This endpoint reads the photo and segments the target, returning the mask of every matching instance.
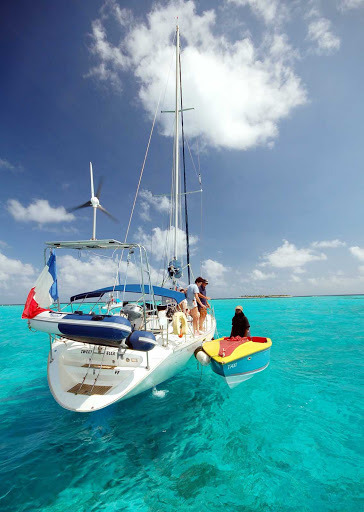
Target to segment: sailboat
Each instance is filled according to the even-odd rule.
[[[213,310],[209,310],[202,334],[194,335],[192,323],[179,306],[185,298],[185,294],[178,291],[183,269],[178,252],[179,223],[181,202],[179,162],[179,119],[182,108],[180,101],[180,42],[178,25],[176,31],[176,83],[175,128],[172,210],[174,221],[173,251],[168,268],[169,286],[156,286],[152,283],[150,266],[146,249],[141,244],[122,242],[114,239],[98,240],[96,236],[96,211],[100,208],[98,194],[94,195],[92,165],[90,169],[92,199],[80,207],[93,206],[93,237],[89,240],[47,242],[45,250],[45,266],[34,287],[29,294],[23,314],[30,328],[48,334],[50,342],[48,361],[48,382],[53,397],[64,408],[78,412],[92,412],[137,395],[156,386],[174,376],[183,369],[196,350],[202,343],[213,339],[216,323]],[[71,297],[68,305],[62,308],[58,299],[58,285],[56,271],[56,253],[64,250],[87,251],[120,251],[121,255],[128,254],[125,275],[119,277],[118,282],[108,283],[105,287],[76,294]],[[140,278],[138,283],[129,283],[128,266],[132,257],[139,272]],[[50,308],[51,303],[57,307]]]

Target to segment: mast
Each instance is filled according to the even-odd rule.
[[[176,61],[175,106],[175,128],[174,151],[174,158],[173,177],[172,184],[174,181],[173,193],[171,199],[171,228],[173,224],[173,254],[168,266],[168,270],[169,278],[173,281],[173,286],[177,286],[179,280],[182,276],[182,268],[181,263],[178,259],[178,237],[180,205],[179,178],[179,117],[180,95],[181,80],[180,77],[180,44],[179,27],[177,24],[176,29]]]
[[[175,170],[174,183],[175,181],[174,194],[174,205],[175,207],[174,212],[175,216],[174,221],[174,258],[178,259],[177,248],[178,229],[179,199],[179,97],[180,87],[179,58],[180,46],[179,27],[177,24],[176,31],[176,82],[175,125],[175,160],[174,164]]]

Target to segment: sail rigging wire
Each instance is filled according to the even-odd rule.
[[[203,244],[203,208],[202,179],[200,165],[200,157],[199,146],[197,149],[198,169],[198,173],[195,164],[187,137],[186,141],[189,152],[191,159],[197,178],[199,182],[201,195],[200,202],[200,241],[199,245],[200,251],[200,276],[202,273],[202,264]],[[197,146],[198,146],[198,138],[197,140]]]
[[[181,115],[182,137],[182,150],[183,170],[184,192],[185,216],[186,238],[186,254],[187,258],[188,280],[188,284],[192,283],[191,282],[190,267],[190,258],[189,235],[188,210],[187,197],[186,171],[185,147],[184,138],[184,131],[183,108],[182,83],[181,62],[180,55],[179,54],[180,66],[179,64],[180,80],[180,93]]]
[[[151,129],[145,154],[139,178],[136,191],[132,208],[126,232],[125,234],[124,243],[126,243],[130,228],[140,187],[148,154],[151,140],[153,133],[162,96],[162,90],[161,90],[155,112]],[[123,248],[119,259],[118,266],[115,278],[114,287],[116,286],[118,278],[120,264],[123,258],[124,248]],[[167,79],[163,95],[163,102],[165,97],[168,83],[173,61],[171,59],[171,64],[169,70]],[[173,44],[174,43],[176,35],[175,35],[173,40]]]
[[[200,185],[201,187],[201,178],[200,167],[199,152],[199,148],[197,148],[198,167],[198,171],[197,171],[193,156],[191,150],[188,139],[186,136],[185,139],[190,156],[193,167],[197,178]]]
[[[124,245],[126,243],[130,228],[139,191],[141,183],[148,154],[151,141],[158,112],[161,98],[161,94],[160,94],[152,125],[144,158],[139,178],[136,191],[132,208],[124,240]],[[119,259],[117,271],[115,278],[114,289],[117,283],[118,274],[124,251],[124,248],[123,248]]]

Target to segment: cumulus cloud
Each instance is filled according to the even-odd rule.
[[[126,259],[126,252],[120,266],[118,258],[119,253],[114,257],[104,257],[87,253],[78,258],[68,254],[57,254],[58,289],[62,301],[68,301],[70,297],[75,294],[114,285],[118,269],[123,284],[127,271],[128,283],[140,281],[140,269],[137,263],[132,261],[127,264]],[[33,286],[41,270],[19,260],[9,258],[0,251],[0,288],[7,296],[8,301],[25,302],[28,293]],[[156,269],[150,266],[152,284],[160,284],[159,275]]]
[[[71,255],[57,256],[58,275],[59,291],[62,296],[70,296],[76,293],[88,291],[107,286],[114,286],[118,268],[123,283],[127,271],[128,283],[133,281],[140,283],[140,271],[139,267],[136,263],[131,261],[127,264],[125,254],[123,260],[119,266],[118,258],[103,257],[95,255],[88,255],[80,259]],[[151,278],[153,284],[158,284],[158,272],[151,266]]]
[[[269,24],[276,23],[285,19],[288,13],[287,10],[287,6],[279,0],[228,0],[228,2],[235,4],[239,6],[249,6],[255,15],[264,19],[265,23]]]
[[[323,17],[318,17],[310,22],[308,26],[308,39],[316,44],[316,52],[319,54],[330,54],[339,49],[340,47],[340,39],[332,33],[331,23],[329,20]]]
[[[353,246],[349,248],[349,250],[353,256],[361,261],[364,261],[364,248],[361,248],[357,246]]]
[[[292,279],[290,280],[295,283],[299,283],[303,280],[300,277],[295,274],[292,274],[290,279]]]
[[[259,145],[271,146],[278,135],[278,123],[291,113],[294,108],[306,102],[306,92],[292,65],[295,54],[284,35],[273,33],[264,37],[261,46],[256,47],[249,35],[230,42],[225,36],[217,35],[217,13],[212,9],[197,15],[194,1],[171,0],[164,4],[155,4],[148,15],[146,23],[132,18],[131,12],[120,8],[114,0],[110,0],[103,6],[101,17],[92,24],[92,40],[91,51],[99,63],[89,73],[120,88],[123,71],[132,71],[136,80],[139,100],[149,115],[153,116],[161,91],[165,91],[164,102],[166,109],[174,108],[174,83],[171,79],[165,84],[174,56],[173,40],[175,15],[179,13],[182,41],[182,55],[184,98],[185,105],[192,106],[198,111],[198,115],[191,114],[185,128],[187,135],[192,138],[199,136],[205,145],[238,149],[246,149]],[[107,29],[111,22],[118,24],[121,41],[117,44],[112,42]],[[170,116],[160,116],[160,132],[170,137]]]
[[[35,269],[32,265],[22,262],[21,260],[9,258],[0,251],[0,288],[7,288],[12,283],[16,285],[17,289],[22,288],[25,286],[30,286],[31,283],[30,278],[34,277],[35,273]],[[15,283],[14,278],[17,278]]]
[[[7,160],[5,159],[0,158],[0,171],[3,170],[9,170],[13,172],[20,171],[24,170],[22,169],[24,168],[20,165],[17,165],[13,164]]]
[[[73,214],[67,212],[63,206],[57,207],[52,207],[47,200],[39,199],[35,200],[25,208],[18,200],[10,199],[7,204],[7,209],[14,218],[15,220],[23,222],[36,222],[40,224],[63,222],[68,222],[74,220],[75,218]]]
[[[225,286],[225,280],[226,274],[229,270],[229,268],[225,266],[221,263],[215,260],[209,259],[203,261],[201,270],[204,277],[209,279],[210,284],[213,288],[221,286]]]
[[[139,227],[134,238],[139,243],[147,248],[148,252],[152,254],[157,261],[163,260],[165,257],[169,257],[173,255],[174,245],[174,228],[162,229],[159,226],[152,229],[150,234],[146,233],[143,228]],[[180,259],[182,253],[184,255],[186,251],[186,233],[178,227],[177,238],[177,255]],[[198,237],[190,234],[189,241],[193,253],[193,246],[198,242]]]
[[[311,247],[320,248],[332,248],[345,247],[346,245],[346,243],[341,241],[337,239],[329,241],[316,241],[311,244],[313,246]]]
[[[324,276],[320,277],[313,277],[308,279],[309,284],[314,287],[321,293],[335,294],[340,293],[362,293],[364,277],[364,273],[354,277],[343,274],[340,271],[331,275]]]
[[[140,191],[139,196],[141,198],[140,209],[139,213],[141,218],[146,221],[151,221],[150,212],[151,208],[160,213],[167,213],[170,211],[171,203],[170,199],[166,196],[153,196],[152,192],[144,189]]]
[[[327,260],[327,256],[323,253],[319,253],[309,248],[298,249],[295,245],[290,243],[287,240],[283,240],[283,245],[279,247],[271,253],[264,255],[263,260],[266,260],[260,265],[265,266],[269,265],[278,268],[294,268],[300,272],[302,266],[314,261],[320,261]]]
[[[339,3],[339,8],[343,11],[349,10],[357,8],[364,7],[364,0],[340,0]]]
[[[276,277],[277,276],[273,273],[265,273],[258,269],[254,269],[251,273],[250,275],[251,279],[261,281],[269,279]]]

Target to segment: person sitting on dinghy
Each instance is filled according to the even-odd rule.
[[[235,309],[235,315],[232,319],[232,328],[231,332],[230,337],[240,336],[241,337],[250,337],[250,325],[248,319],[243,312],[243,307],[239,305]]]
[[[197,304],[198,304],[203,308],[207,308],[202,303],[199,297],[199,287],[203,282],[203,278],[199,277],[195,280],[195,284],[190,284],[186,290],[187,302],[187,306],[190,311],[190,315],[192,316],[193,322],[193,327],[194,335],[197,336],[201,334],[198,328],[199,314]]]

